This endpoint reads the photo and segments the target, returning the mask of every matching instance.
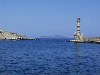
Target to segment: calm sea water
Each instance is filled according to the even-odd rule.
[[[8,40],[4,41],[0,41],[0,75],[100,75],[100,44],[82,43],[78,44],[80,43],[65,42],[69,39],[41,39],[37,40],[26,40],[12,41]]]

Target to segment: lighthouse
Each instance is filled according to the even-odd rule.
[[[83,33],[81,33],[80,28],[80,17],[78,17],[77,20],[77,30],[74,34],[74,36],[75,40],[82,41],[83,41]]]
[[[80,33],[80,17],[78,17],[77,20],[77,33],[81,34]]]

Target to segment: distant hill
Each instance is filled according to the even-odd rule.
[[[42,36],[39,38],[69,38],[66,36],[60,35],[57,35],[53,36]]]

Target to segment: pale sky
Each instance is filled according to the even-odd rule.
[[[76,23],[77,17],[80,17],[81,19],[81,31],[83,32],[85,36],[100,36],[100,4],[100,0],[0,0],[0,28],[5,30],[8,31],[14,32],[25,35],[31,37],[48,36],[58,35],[62,35],[70,37],[73,37],[73,35],[76,30]]]

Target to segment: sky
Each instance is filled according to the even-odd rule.
[[[85,33],[84,34],[84,36],[100,36],[100,4],[100,0],[0,0],[0,29],[2,29],[6,31],[15,32],[19,34],[25,35],[29,37],[33,37],[48,36],[61,35],[69,37],[73,37],[73,35],[76,30],[76,25],[77,17],[80,17],[81,19],[81,32]]]

